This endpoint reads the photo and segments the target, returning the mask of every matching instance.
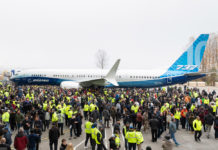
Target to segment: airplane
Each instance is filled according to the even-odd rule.
[[[103,87],[132,88],[152,88],[172,85],[177,84],[183,84],[189,81],[197,79],[206,76],[206,73],[199,72],[199,68],[204,54],[208,39],[209,39],[209,34],[201,34],[181,56],[166,70],[118,70],[120,59],[117,60],[110,70],[69,70],[39,69],[25,70],[15,74],[11,79],[16,85],[56,85],[66,89],[76,88],[97,87]]]

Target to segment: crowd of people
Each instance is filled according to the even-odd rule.
[[[142,147],[143,140],[143,134],[149,134],[149,129],[151,132],[151,138],[152,142],[156,142],[164,134],[164,141],[162,147],[165,150],[169,150],[173,149],[172,139],[177,147],[181,144],[176,140],[176,134],[177,130],[184,130],[184,132],[194,132],[193,136],[196,142],[201,142],[202,130],[207,134],[207,138],[213,138],[218,139],[218,118],[217,114],[218,102],[218,97],[215,90],[209,93],[204,90],[184,88],[172,87],[148,89],[133,88],[129,89],[116,88],[74,89],[69,90],[54,86],[15,86],[12,84],[4,84],[0,83],[0,118],[1,122],[0,127],[0,146],[10,150],[12,146],[17,150],[38,150],[41,140],[42,133],[48,130],[48,137],[50,150],[73,150],[73,144],[68,142],[63,137],[59,146],[58,141],[64,133],[64,127],[69,128],[70,135],[69,140],[80,137],[83,134],[86,134],[86,139],[84,145],[84,149],[89,147],[88,142],[93,150],[103,150],[107,149],[105,145],[105,128],[113,128],[113,133],[109,139],[109,150],[118,150],[122,147],[129,150],[153,149],[150,146]],[[121,146],[120,137],[124,136],[125,144]],[[214,128],[215,132],[214,136],[211,135],[211,128]],[[16,135],[12,141],[12,134]],[[82,132],[83,125],[85,129],[84,133]]]

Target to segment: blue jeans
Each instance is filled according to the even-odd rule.
[[[176,119],[176,127],[178,130],[179,126],[179,119]]]
[[[28,137],[29,134],[29,130],[24,130],[24,131]]]
[[[178,141],[177,143],[175,136],[175,133],[170,133],[171,137],[172,138],[176,145],[178,145]]]

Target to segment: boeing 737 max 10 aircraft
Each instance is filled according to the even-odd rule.
[[[200,78],[205,76],[207,74],[199,72],[199,68],[201,63],[206,46],[210,34],[201,34],[183,54],[166,70],[161,71],[159,70],[155,71],[149,70],[142,70],[138,71],[134,70],[118,70],[120,60],[117,60],[113,66],[110,70],[50,70],[46,69],[42,70],[40,69],[28,70],[22,71],[14,75],[11,79],[15,84],[20,85],[58,85],[63,88],[67,88],[94,87],[124,87],[150,88],[155,87],[166,86],[176,84],[182,84],[192,80]]]

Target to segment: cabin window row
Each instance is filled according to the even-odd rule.
[[[130,76],[130,78],[137,79],[156,79],[160,77],[155,76]]]
[[[32,74],[32,77],[46,77],[46,75],[44,74]]]
[[[86,78],[84,77],[93,78],[102,78],[105,76],[99,75],[53,75],[53,77],[57,77],[66,78],[75,78],[73,77],[80,78]]]

